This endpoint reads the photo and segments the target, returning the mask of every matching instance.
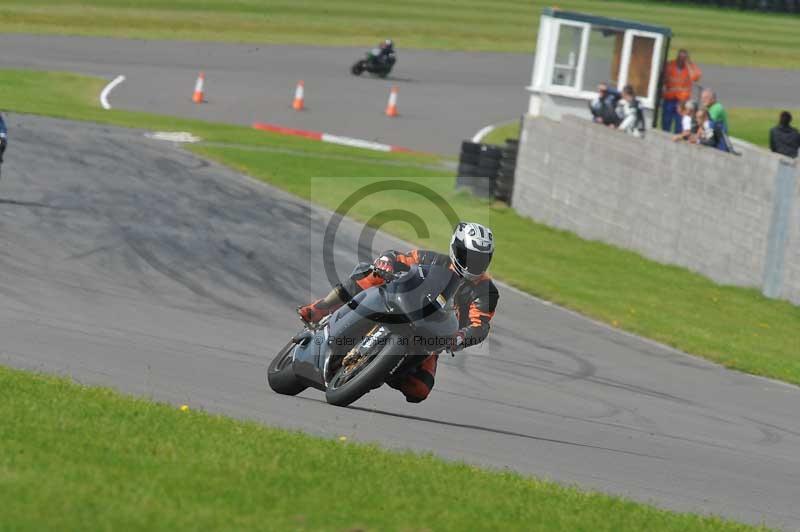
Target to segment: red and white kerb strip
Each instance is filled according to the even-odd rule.
[[[253,124],[253,128],[265,131],[292,136],[297,136],[324,142],[384,152],[399,152],[414,153],[415,151],[408,148],[380,143],[354,138],[313,131],[296,129],[273,124],[257,122]]]

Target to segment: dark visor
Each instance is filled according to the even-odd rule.
[[[480,274],[486,271],[491,260],[492,254],[488,253],[484,253],[460,248],[455,250],[455,257],[459,265],[468,272],[474,274]]]

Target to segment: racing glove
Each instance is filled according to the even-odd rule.
[[[465,340],[466,334],[463,329],[458,331],[453,335],[450,350],[452,354],[463,349],[466,347]]]
[[[395,270],[393,262],[388,256],[384,255],[375,260],[373,264],[374,270],[374,274],[380,277],[385,277],[383,278],[391,277]]]

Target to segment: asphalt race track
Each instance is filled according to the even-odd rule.
[[[0,68],[16,67],[79,72],[112,78],[122,73],[127,78],[109,97],[113,107],[250,125],[257,120],[400,145],[420,150],[451,154],[458,152],[460,141],[473,135],[485,125],[515,119],[527,109],[527,93],[532,67],[532,54],[469,53],[404,50],[400,41],[397,66],[390,79],[382,80],[365,75],[357,79],[349,73],[350,65],[363,56],[363,49],[267,45],[247,45],[20,35],[0,35]],[[704,85],[716,88],[726,106],[793,107],[800,105],[796,89],[800,84],[800,71],[716,67],[704,64]],[[206,105],[190,103],[195,80],[200,70],[206,71]],[[399,119],[389,119],[383,115],[391,85],[399,86]],[[299,114],[290,108],[296,82],[305,80],[307,110]]]
[[[310,390],[295,398],[275,395],[265,385],[265,368],[274,353],[299,326],[292,308],[327,289],[315,240],[329,219],[327,212],[192,155],[170,143],[144,138],[140,132],[12,114],[8,119],[13,135],[0,187],[0,363],[72,376],[82,382],[110,385],[128,392],[330,437],[342,435],[395,448],[431,450],[447,458],[532,473],[681,510],[719,513],[732,518],[794,528],[800,527],[800,419],[800,388],[730,371],[619,332],[501,287],[501,301],[488,349],[442,360],[434,393],[422,405],[408,405],[396,391],[382,387],[346,410],[326,405],[321,393]],[[337,261],[354,263],[360,226],[345,221],[337,238]],[[372,251],[402,245],[378,234]]]

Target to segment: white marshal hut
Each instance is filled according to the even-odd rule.
[[[587,104],[595,97],[597,84],[603,82],[620,91],[627,84],[631,84],[647,115],[654,120],[660,99],[661,79],[672,33],[670,28],[559,10],[555,8],[545,8],[541,15],[532,79],[528,89],[531,94],[528,112],[532,115],[560,119],[564,113],[588,117]]]

